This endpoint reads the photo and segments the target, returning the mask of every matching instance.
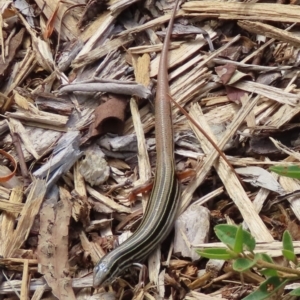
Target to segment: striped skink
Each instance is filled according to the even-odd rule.
[[[94,287],[104,286],[110,283],[125,269],[135,263],[144,261],[168,235],[172,229],[179,204],[179,198],[180,194],[178,181],[175,176],[174,147],[173,135],[172,116],[169,90],[168,75],[168,50],[170,42],[170,37],[179,0],[176,0],[175,6],[170,19],[168,28],[162,50],[157,79],[157,87],[155,103],[155,120],[156,150],[157,154],[156,169],[154,184],[148,204],[141,223],[138,228],[131,237],[114,250],[105,255],[97,264],[94,269],[94,274],[93,283]]]

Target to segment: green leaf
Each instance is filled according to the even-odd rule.
[[[285,258],[290,261],[295,262],[293,263],[297,264],[297,259],[296,255],[292,252],[288,250],[282,250],[282,253]]]
[[[293,244],[292,237],[288,231],[286,230],[283,235],[283,240],[282,238],[283,245],[283,249],[288,250],[294,253],[294,248]]]
[[[226,260],[233,259],[237,257],[235,253],[233,253],[227,249],[225,248],[209,248],[203,250],[197,249],[196,252],[199,255],[206,258],[213,259]]]
[[[299,288],[292,290],[289,294],[289,295],[296,296],[300,296],[300,288]]]
[[[219,239],[222,242],[226,245],[231,249],[235,248],[234,247],[236,234],[237,232],[237,226],[224,224],[219,224],[221,225],[216,225],[214,228],[216,235]]]
[[[265,299],[269,297],[283,287],[288,283],[288,280],[284,280],[276,276],[277,277],[271,277],[269,278],[261,284],[257,290],[244,298],[242,299],[245,300],[261,300]]]
[[[254,260],[250,260],[246,258],[237,258],[233,263],[233,269],[238,272],[244,272],[248,270],[254,266],[255,265],[255,261]]]
[[[290,261],[293,261],[296,265],[297,263],[297,258],[295,254],[294,253],[294,248],[293,244],[292,237],[288,231],[285,231],[283,235],[283,239],[282,240],[283,244],[283,248],[282,253],[285,258]]]
[[[273,260],[272,260],[271,256],[265,253],[259,253],[255,254],[255,261],[260,260],[270,263],[274,264]],[[278,276],[278,274],[277,270],[270,268],[265,268],[259,271],[261,274],[267,277],[274,277]]]
[[[242,253],[243,249],[243,234],[244,230],[243,230],[241,225],[239,226],[238,226],[236,234],[235,239],[233,250],[234,252],[239,254]]]
[[[243,249],[245,246],[246,250],[253,251],[255,248],[256,243],[254,237],[247,231],[242,229],[238,229],[239,227],[234,225],[220,224],[221,225],[216,225],[214,228],[216,234],[220,241],[227,245],[230,249],[234,249],[236,245],[236,240],[238,239],[237,243],[238,243],[237,247],[238,247],[240,242],[240,238],[242,239]],[[239,233],[239,237],[237,237],[238,230],[242,230],[242,234]]]
[[[262,260],[269,263],[273,263],[274,264],[273,260],[272,260],[271,256],[267,255],[269,254],[263,253],[259,253],[255,254],[255,259],[258,260]]]
[[[268,169],[282,176],[286,176],[287,177],[300,179],[300,166],[296,165],[291,165],[293,166],[272,166]]]
[[[266,268],[258,271],[267,278],[271,277],[278,276],[278,274],[277,270],[269,268]]]
[[[256,244],[255,238],[250,234],[251,233],[245,230],[243,230],[243,244],[245,249],[252,252],[255,248]]]

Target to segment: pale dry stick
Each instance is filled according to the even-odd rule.
[[[22,281],[21,286],[20,300],[27,300],[29,295],[28,283],[29,279],[29,265],[28,260],[24,260],[23,267]]]
[[[42,297],[44,293],[47,289],[47,284],[43,284],[45,285],[39,286],[37,287],[32,296],[31,300],[38,300],[42,299]]]
[[[2,270],[2,273],[6,280],[9,284],[11,286],[11,290],[16,294],[19,299],[20,299],[20,292],[19,294],[18,290],[13,284],[10,279],[10,277],[9,279],[4,271],[4,269],[0,269]]]
[[[147,182],[150,178],[151,180],[151,167],[149,158],[146,145],[146,142],[143,129],[137,104],[134,98],[133,97],[130,101],[130,107],[132,115],[133,124],[136,132],[138,145],[138,157],[137,155],[139,168],[140,180],[143,182]],[[144,207],[147,201],[143,201],[143,205]],[[148,200],[147,196],[144,200]]]
[[[6,53],[3,55],[5,56],[3,59],[4,63],[5,61],[5,57],[6,57],[8,56],[10,48],[9,50],[9,44],[16,31],[16,28],[13,28],[10,33],[8,37],[6,39],[5,44],[5,50],[3,50],[4,48],[3,49],[2,47],[2,52]]]

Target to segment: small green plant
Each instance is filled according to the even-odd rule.
[[[196,251],[200,256],[211,259],[232,260],[233,262],[232,266],[235,271],[242,273],[255,267],[266,279],[259,287],[258,289],[244,298],[242,300],[262,300],[267,298],[274,294],[285,286],[289,282],[300,279],[300,269],[298,269],[299,265],[295,254],[291,236],[288,231],[284,232],[282,241],[283,245],[282,253],[285,259],[294,263],[296,267],[294,268],[281,266],[274,263],[271,257],[265,253],[255,253],[254,251],[256,244],[254,237],[240,226],[222,224],[214,227],[216,235],[226,246],[226,248],[210,248]],[[290,292],[290,295],[296,296],[300,296],[300,287]]]
[[[293,165],[289,166],[272,166],[268,169],[282,176],[293,178],[300,179],[300,166],[296,165]]]

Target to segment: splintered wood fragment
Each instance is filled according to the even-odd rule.
[[[6,120],[2,120],[1,122],[0,120],[0,134],[3,135],[7,130],[8,132],[8,126]],[[0,99],[1,99],[2,95],[0,95]],[[1,101],[0,100],[0,105],[1,105]]]
[[[291,156],[292,157],[296,160],[299,161],[300,159],[300,155],[298,151],[295,151],[290,149],[286,146],[284,145],[280,142],[271,137],[269,137],[269,138],[275,146],[278,149],[284,153]]]
[[[196,60],[190,60],[170,74],[169,78],[177,77],[177,80],[171,84],[170,88],[171,96],[172,97],[176,96],[176,100],[182,107],[186,103],[194,99],[195,94],[201,93],[201,89],[210,90],[218,87],[221,85],[218,83],[211,83],[207,82],[208,75],[207,70],[204,66],[212,59],[218,55],[228,47],[234,43],[239,40],[240,36],[238,35],[231,40],[206,58],[202,58],[198,56]],[[143,128],[145,133],[149,131],[153,128],[154,124],[154,119],[152,111],[149,104],[139,110],[143,126]],[[131,117],[125,122],[125,128],[124,132],[127,134],[134,132]],[[157,74],[158,66],[153,67],[153,74]],[[174,125],[176,129],[176,121]]]
[[[229,64],[235,65],[241,68],[245,69],[249,71],[262,71],[266,72],[271,71],[275,71],[288,70],[292,68],[292,66],[283,65],[273,66],[268,66],[258,65],[248,64],[241,62],[231,60],[218,57],[219,58],[214,58],[212,61],[218,64],[222,64],[220,65],[231,63]]]
[[[10,118],[8,122],[10,128],[11,134],[16,134],[21,138],[24,145],[27,151],[32,154],[35,159],[38,160],[39,158],[39,156],[35,149],[33,144],[30,139],[26,131],[26,130],[20,121],[16,119],[12,118]]]
[[[260,241],[262,242],[256,242],[255,253],[267,253],[272,257],[282,257],[282,241],[276,241],[266,242]],[[205,243],[194,245],[191,246],[195,249],[218,248],[224,248],[224,244],[220,242],[217,242],[213,243]],[[294,251],[295,254],[300,254],[300,241],[293,241]]]
[[[31,73],[36,66],[37,64],[36,53],[30,48],[28,48],[28,49],[25,56],[21,62],[17,65],[14,65],[18,68],[15,70],[17,71],[12,74],[13,78],[12,77],[12,82],[7,88],[5,92],[6,96],[7,95],[13,90],[21,84],[29,73]],[[5,110],[6,112],[7,108],[7,106]],[[14,73],[15,75],[14,77],[13,75]]]
[[[0,263],[1,261],[1,265],[7,266],[14,265],[22,265],[21,268],[23,271],[23,265],[25,261],[27,261],[29,265],[35,265],[37,264],[37,260],[36,259],[32,259],[16,258],[1,258]]]
[[[75,69],[79,68],[92,63],[97,60],[103,57],[109,53],[114,50],[116,50],[123,46],[124,47],[125,47],[129,44],[135,40],[132,36],[122,36],[108,41],[99,48],[99,47],[96,48],[80,56],[75,58],[72,62],[71,66]]]
[[[189,116],[187,112],[175,101],[171,98],[171,99],[177,108],[179,108],[182,113],[186,116],[190,123],[192,123],[210,143],[219,154],[224,160],[233,173],[235,173],[236,176],[242,185],[244,187],[245,187],[243,182],[230,163],[223,152],[219,149],[214,140],[210,138],[210,137],[202,127],[193,119]]]
[[[19,212],[11,212],[7,213],[6,211],[2,212],[2,219],[0,223],[1,228],[0,233],[0,255],[4,257],[4,253],[10,242],[10,239],[13,234],[15,225],[15,221],[17,217]],[[13,206],[16,205],[17,209],[21,204],[23,209],[24,204],[22,204],[23,192],[23,187],[21,184],[16,186],[12,189],[11,195],[10,193],[9,203],[13,205]]]
[[[38,257],[40,265],[40,270],[48,284],[52,289],[53,294],[59,299],[76,299],[72,287],[72,280],[68,275],[70,271],[69,269],[68,254],[69,226],[71,218],[71,194],[66,190],[61,187],[59,191],[60,197],[60,201],[53,205],[45,204],[41,212],[40,237],[38,247]],[[49,226],[51,226],[51,232],[48,230]]]
[[[130,103],[130,107],[132,116],[132,120],[136,134],[137,138],[138,152],[138,165],[139,169],[140,183],[144,183],[148,181],[151,177],[151,167],[147,149],[145,137],[143,129],[143,125],[136,101],[134,98],[131,98]],[[135,77],[137,82],[145,86],[148,86],[150,82],[149,70],[150,66],[150,58],[148,54],[145,54],[141,57],[133,57],[133,62]],[[148,197],[143,197],[143,207],[145,208]]]
[[[45,16],[49,20],[58,7],[57,13],[53,22],[54,27],[57,33],[60,32],[62,39],[68,41],[73,39],[77,37],[79,32],[77,27],[78,15],[74,14],[74,9],[73,13],[67,14],[63,19],[60,27],[60,22],[64,14],[68,7],[67,3],[62,2],[59,0],[54,0],[46,3],[42,0],[35,0],[36,5],[37,5]]]
[[[268,241],[272,241],[273,239],[266,227],[256,212],[254,208],[249,210],[249,206],[253,206],[253,205],[235,175],[226,164],[222,158],[219,159],[219,164],[215,164],[215,168],[219,168],[216,170],[223,170],[219,174],[230,196],[239,208],[252,234],[259,240]],[[182,202],[180,212],[181,212],[186,208],[190,201],[194,191],[202,182],[206,176],[219,153],[209,145],[206,144],[207,157],[199,170],[197,170],[197,176],[195,176],[195,180],[189,184],[182,194]],[[219,148],[222,149],[228,140],[230,136],[234,134],[245,118],[253,108],[258,100],[258,96],[253,100],[248,102],[238,113],[227,130],[227,132],[218,144]],[[192,126],[199,139],[202,136],[197,129]],[[198,114],[191,115],[196,119],[200,118]],[[203,129],[210,133],[210,128]],[[199,107],[196,111],[201,111]],[[193,110],[197,109],[193,106]]]
[[[155,18],[148,22],[141,25],[136,26],[136,27],[125,30],[121,32],[118,36],[122,37],[125,36],[129,35],[133,35],[137,33],[142,32],[148,29],[159,26],[169,21],[171,16],[171,14],[168,14]],[[184,16],[184,12],[180,9],[176,11],[176,18]]]
[[[79,162],[77,161],[74,166],[74,184],[75,190],[80,197],[87,197],[86,188],[83,176],[80,174],[79,169]]]
[[[287,193],[292,192],[300,189],[300,185],[298,182],[298,180],[282,176],[279,176],[279,182],[285,190]],[[295,196],[289,197],[287,198],[290,204],[290,206],[291,208],[298,220],[300,220],[300,200],[298,196],[297,195]]]
[[[34,122],[32,123],[39,123],[43,124],[61,126],[61,127],[65,126],[68,120],[68,116],[62,116],[58,114],[50,113],[42,111],[41,111],[35,107],[31,104],[29,104],[29,109],[27,110],[20,108],[15,112],[8,112],[7,111],[6,116],[11,117],[22,120]]]
[[[235,203],[239,209],[252,234],[259,241],[272,241],[273,239],[268,230],[256,212],[252,203],[235,175],[235,173],[231,172],[229,167],[221,156],[218,163],[214,163],[214,166],[226,189],[231,198]],[[203,117],[202,112],[199,106],[194,105],[191,111],[192,116],[197,120],[201,120],[202,128],[214,139],[213,133]],[[199,139],[201,139],[201,143],[202,147],[207,155],[213,150],[210,144],[202,134],[203,133],[199,134],[198,130],[195,132]],[[237,116],[237,122],[242,123],[245,118],[249,113],[245,114],[241,113],[241,114]],[[248,107],[241,108],[241,111],[246,110],[251,106],[258,101],[252,100],[252,105],[250,105],[248,100]],[[227,130],[228,134],[232,134],[232,131]]]
[[[136,82],[142,84],[146,87],[148,87],[150,83],[150,77],[149,73],[150,67],[150,55],[145,53],[141,56],[133,55],[133,53],[131,53],[132,55],[132,60],[134,69],[134,73]]]
[[[171,96],[172,97],[176,96],[176,101],[183,107],[188,102],[194,99],[194,95],[201,93],[201,90],[209,88],[207,90],[213,89],[217,87],[218,83],[211,83],[207,82],[208,78],[212,78],[210,74],[205,67],[206,64],[210,62],[213,58],[217,56],[231,45],[239,40],[240,36],[241,35],[237,35],[231,40],[220,48],[212,53],[208,57],[204,57],[200,62],[191,60],[187,62],[182,66],[178,68],[170,74],[169,78],[177,77],[177,80],[171,84],[170,88]]]
[[[299,21],[300,7],[297,5],[289,5],[269,3],[251,3],[229,2],[219,2],[213,1],[213,5],[211,1],[192,1],[190,2],[185,2],[182,6],[182,10],[192,13],[211,13],[216,14],[219,18],[228,19],[253,19],[266,21],[285,22],[294,22],[298,23]]]
[[[257,193],[253,201],[253,203],[255,210],[259,213],[261,210],[271,191],[264,188],[261,188]],[[275,174],[274,172],[270,172],[271,176],[273,176],[274,180],[278,181],[278,179],[279,175]],[[265,160],[266,162],[270,160],[266,158]],[[246,228],[246,227],[247,226],[243,227]]]
[[[152,45],[140,46],[132,47],[127,50],[130,54],[141,54],[154,52],[158,52],[162,50],[162,48],[163,44],[161,43],[159,44]],[[180,47],[183,43],[181,42],[172,42],[170,45],[169,50],[176,49]]]
[[[77,161],[74,165],[73,171],[74,170],[73,176],[74,174],[74,190],[72,193],[73,199],[72,204],[72,216],[78,223],[79,219],[83,224],[85,228],[86,227],[90,225],[90,214],[91,206],[88,201],[84,178],[83,177],[80,173],[79,170],[79,161]]]
[[[299,105],[295,106],[291,106],[287,104],[284,104],[271,116],[269,121],[268,126],[274,126],[274,128],[278,128],[278,129],[283,125],[290,121],[295,116],[300,112],[300,107]]]
[[[3,186],[0,186],[0,197],[4,199],[2,200],[6,200],[5,201],[9,199],[11,192],[11,190],[10,189]],[[14,186],[18,186],[22,184],[17,184]]]
[[[93,263],[95,264],[106,254],[97,242],[89,241],[89,240],[84,231],[81,231],[79,234],[80,242],[81,240],[81,245],[84,251],[90,255]]]
[[[75,59],[75,60],[82,59],[86,55],[93,49],[95,45],[103,35],[107,34],[108,31],[111,31],[114,25],[113,25],[116,19],[117,15],[116,16],[112,16],[110,12],[104,12],[101,16],[102,22],[101,22],[99,27],[95,29],[92,36],[90,38],[78,54]]]
[[[17,12],[18,16],[26,28],[28,33],[31,35],[32,41],[32,45],[36,55],[36,58],[40,65],[46,70],[50,72],[51,72],[53,67],[54,61],[52,53],[50,47],[49,43],[48,43],[37,36],[36,32],[33,30],[24,17],[21,13]]]
[[[169,56],[168,54],[169,60],[168,67],[171,68],[179,64],[200,50],[203,46],[207,44],[207,42],[203,37],[202,35],[199,35],[195,40],[187,42],[183,44],[177,49],[175,49],[171,51],[169,51]],[[151,61],[151,68],[150,77],[158,76],[157,75],[160,58],[160,55],[157,55],[155,59]],[[212,39],[216,36],[216,32],[211,29],[212,28],[205,28],[207,32],[209,35],[210,39]]]
[[[21,280],[10,280],[9,282],[5,282],[1,284],[0,289],[0,295],[3,294],[13,293],[16,291],[20,291],[21,284]],[[72,287],[75,289],[80,289],[93,286],[92,285],[92,274],[79,278],[74,278],[71,282]],[[45,287],[45,291],[50,291],[51,289],[46,283],[45,279],[43,278],[37,278],[39,279],[32,280],[30,283],[30,291],[34,291],[38,288],[46,286]]]
[[[61,132],[59,133],[64,133],[68,131],[68,128],[65,126],[60,126],[62,125],[57,126],[53,124],[52,125],[50,124],[42,123],[38,123],[34,121],[29,121],[23,120],[22,123],[27,126],[42,129],[52,131]]]
[[[0,210],[2,210],[6,212],[13,213],[20,213],[23,208],[24,204],[20,203],[12,203],[6,200],[2,199],[0,199]]]
[[[42,299],[42,297],[44,293],[46,290],[47,285],[45,284],[46,285],[38,286],[34,292],[32,297],[31,300],[38,300]]]
[[[266,37],[273,38],[282,42],[285,42],[290,44],[296,47],[300,47],[300,37],[293,33],[285,30],[280,29],[268,24],[266,24],[259,22],[244,21],[240,21],[239,20],[238,25],[244,29],[252,33],[254,33],[266,36]]]
[[[19,94],[15,89],[13,92],[13,98],[16,104],[24,109],[28,110],[29,108],[29,102],[33,103],[31,102],[33,101],[30,101],[23,96]]]
[[[23,38],[25,31],[23,27],[10,41],[9,44],[9,54],[4,60],[1,56],[0,59],[0,75],[1,77],[6,75],[8,71],[8,68],[11,62],[15,56],[15,54],[17,50],[20,46],[23,40]],[[4,49],[1,50],[4,52]]]
[[[24,260],[23,268],[22,281],[20,297],[20,300],[27,300],[29,295],[29,288],[28,284],[29,274],[29,265],[28,260]]]
[[[91,187],[87,185],[86,188],[88,193],[93,197],[99,201],[103,203],[114,210],[119,212],[130,213],[131,213],[131,209],[117,203],[113,200],[106,196],[98,192],[94,189]]]
[[[137,135],[138,155],[138,162],[140,179],[140,183],[144,183],[148,181],[151,177],[151,167],[149,158],[147,150],[146,142],[143,129],[141,120],[137,105],[135,99],[132,98],[130,101],[130,108],[131,110],[134,127]],[[144,196],[143,199],[143,208],[145,209],[147,203],[148,197],[149,196]]]
[[[190,291],[185,298],[187,300],[199,300],[197,299],[206,300],[218,300],[227,299],[219,295],[215,297],[210,295],[207,295],[203,293],[192,291]]]
[[[53,151],[53,157],[46,163],[40,168],[36,170],[33,174],[34,176],[47,179],[47,188],[50,188],[61,176],[63,174],[68,171],[82,154],[82,153],[79,149],[80,132],[76,131],[70,131],[65,134],[59,141],[57,145]]]
[[[49,111],[49,110],[60,114],[61,115],[69,115],[71,114],[73,109],[74,109],[74,104],[69,101],[68,99],[64,98],[59,98],[52,94],[43,92],[41,94],[39,91],[35,99],[35,103],[39,108],[41,110],[45,110]]]
[[[247,91],[251,93],[256,93],[260,95],[276,101],[279,103],[286,104],[293,106],[297,106],[300,101],[300,95],[289,93],[282,90],[282,89],[255,82],[248,81],[244,80],[243,80],[230,85],[232,86],[239,89]]]
[[[39,212],[40,206],[44,198],[46,191],[46,181],[38,179],[34,179],[29,193],[23,208],[16,228],[6,242],[5,249],[3,249],[3,257],[9,257],[13,255],[15,251],[19,249],[27,239],[36,215]]]
[[[26,126],[26,132],[29,137],[31,142],[34,146],[34,148],[38,154],[44,155],[52,150],[62,134],[59,131],[45,130],[38,127]],[[2,140],[6,143],[7,147],[12,148],[11,152],[12,156],[17,157],[17,154],[13,144],[12,138],[9,134]],[[33,156],[21,145],[24,156],[26,162],[33,159]],[[17,176],[12,179],[17,180]],[[1,166],[0,169],[1,170]]]
[[[3,18],[1,13],[0,20],[0,41],[1,49],[5,49],[4,43],[3,30]],[[2,61],[5,61],[5,51],[2,51]],[[2,7],[3,12],[4,11],[4,7]]]

